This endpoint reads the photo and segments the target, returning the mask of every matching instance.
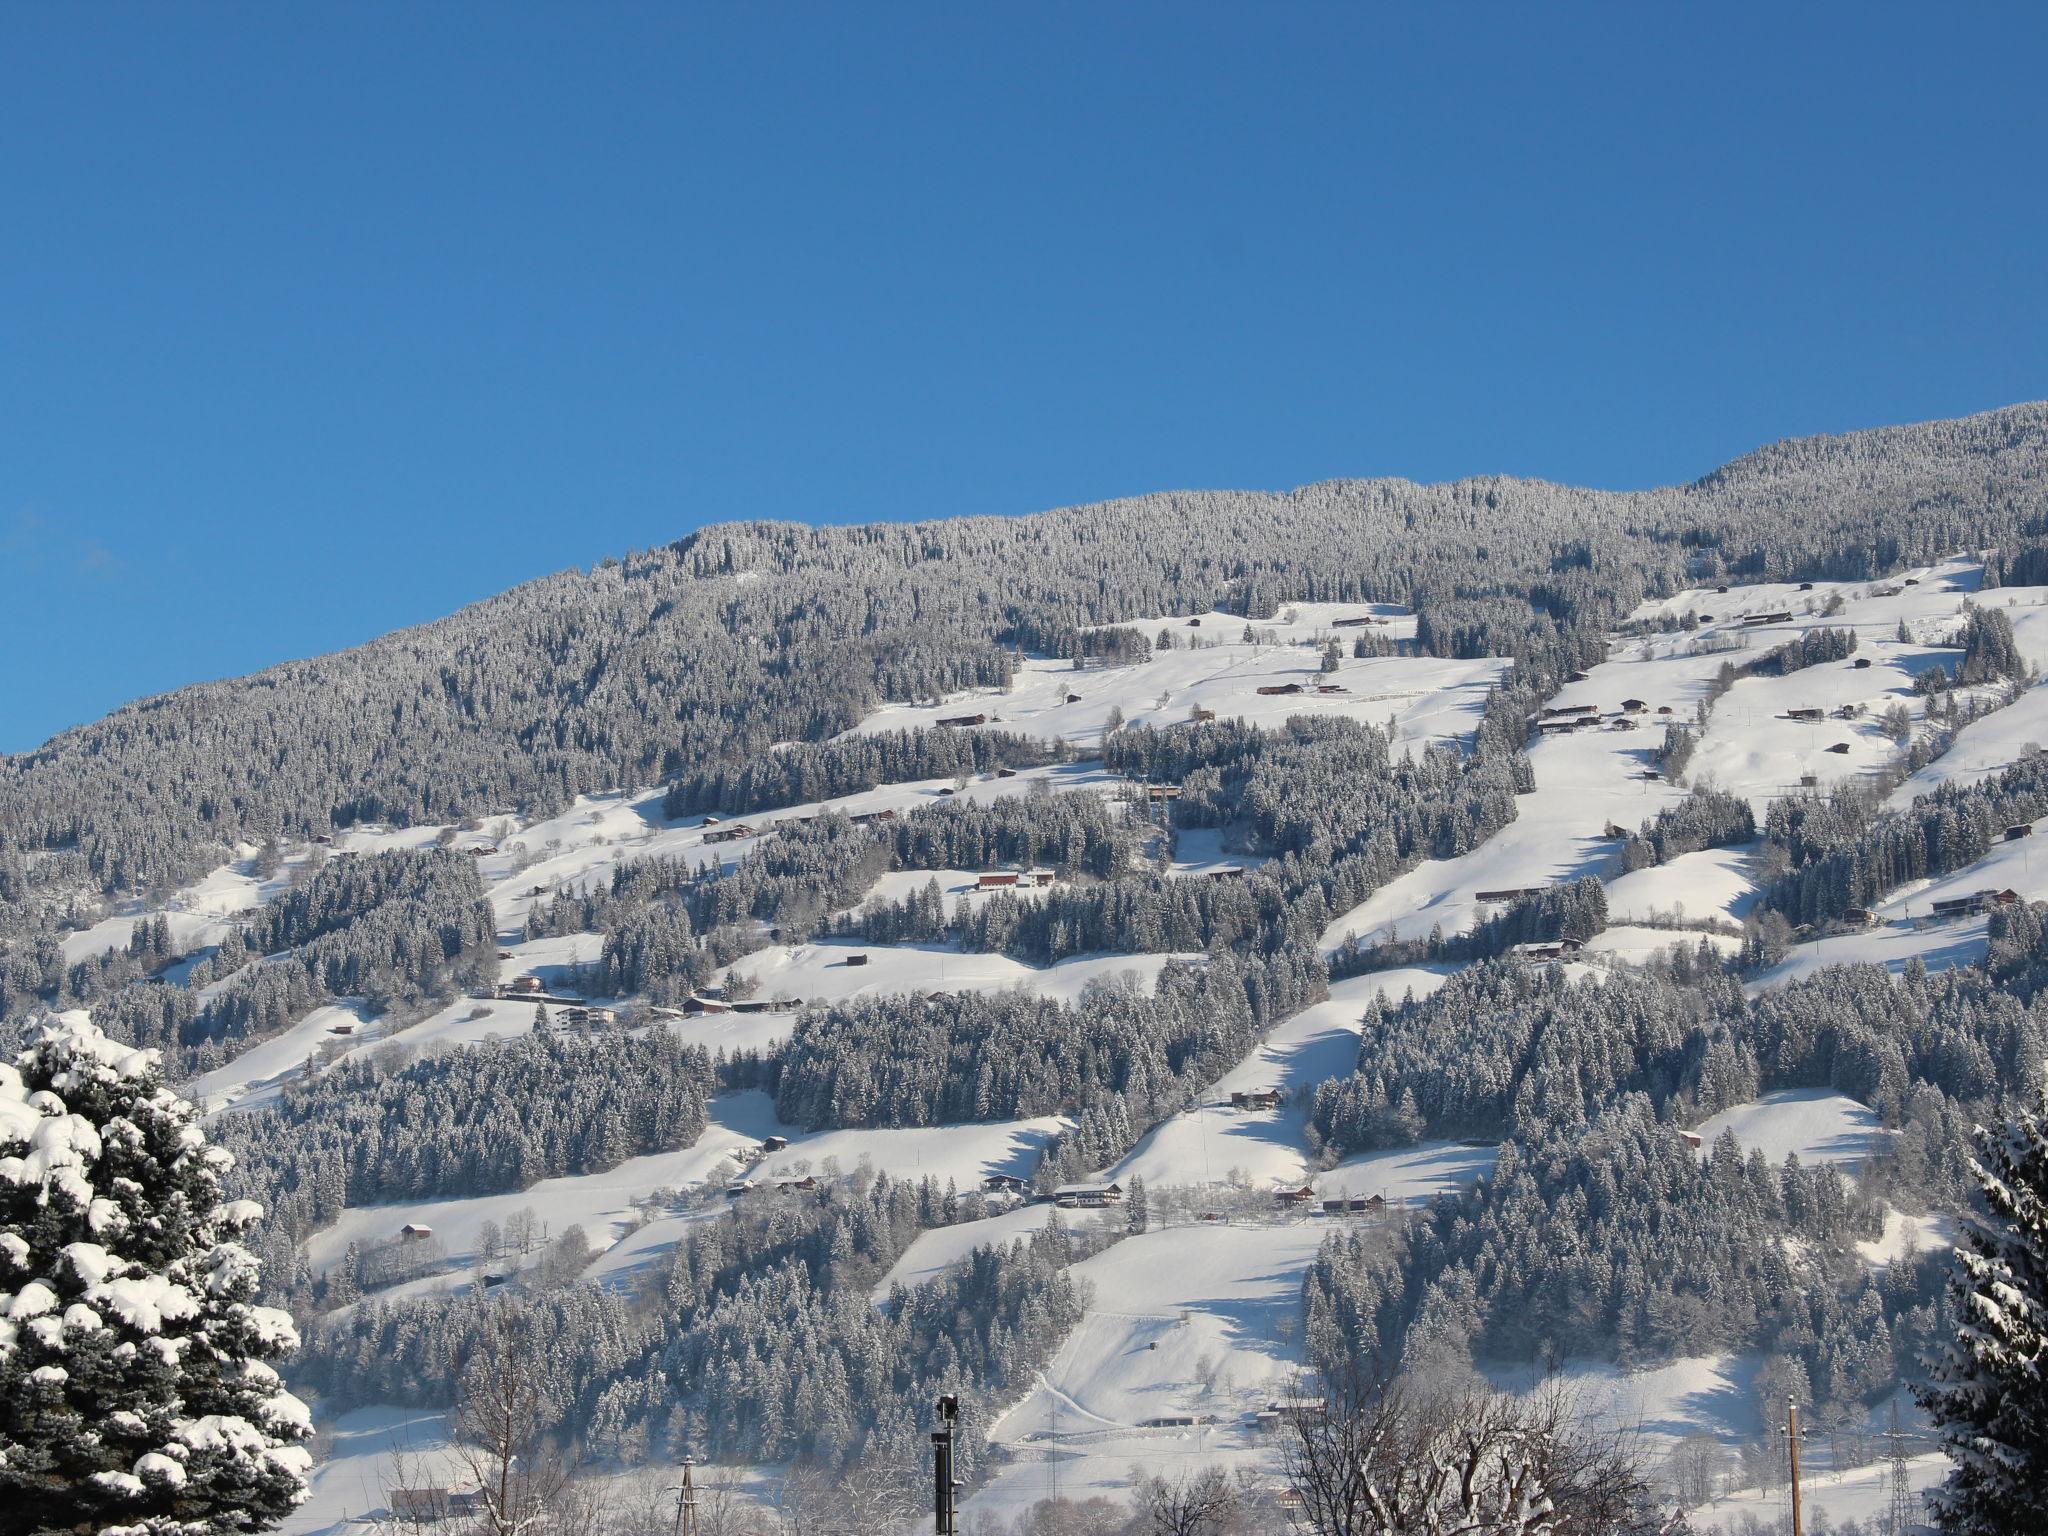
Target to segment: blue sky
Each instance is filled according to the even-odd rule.
[[[2048,395],[2043,7],[1727,6],[377,6],[10,4],[0,24],[0,749],[19,750],[133,697],[360,641],[538,575],[740,517],[840,521],[1020,511],[1176,486],[1290,486],[1335,475],[1517,473],[1620,488],[1685,480],[1771,438],[1963,413]]]

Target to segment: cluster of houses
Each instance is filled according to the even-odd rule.
[[[1283,1210],[1308,1209],[1312,1215],[1331,1216],[1368,1215],[1386,1209],[1387,1203],[1383,1195],[1319,1197],[1311,1185],[1285,1186],[1273,1192],[1275,1206]]]
[[[2013,889],[1993,890],[1985,889],[1963,896],[1937,900],[1932,903],[1931,914],[1936,921],[1984,914],[1996,907],[2013,905],[2022,899]]]
[[[1561,734],[1603,727],[1612,730],[1636,730],[1642,718],[1653,713],[1647,701],[1637,698],[1622,700],[1612,715],[1603,716],[1599,706],[1594,704],[1546,707],[1529,722],[1540,733]],[[1671,716],[1674,712],[1669,704],[1655,708],[1655,715]],[[1586,674],[1574,673],[1572,681],[1584,680]]]
[[[731,1013],[754,1014],[778,1011],[778,1004],[767,999],[733,1000],[694,994],[684,1001],[682,1008],[683,1014],[691,1016]],[[802,1007],[804,1000],[800,998],[780,999],[780,1012]],[[866,964],[864,955],[858,962],[848,962]]]
[[[1344,686],[1332,683],[1307,684],[1299,682],[1259,685],[1255,692],[1262,696],[1289,696],[1313,693],[1321,695],[1346,694],[1350,690]]]

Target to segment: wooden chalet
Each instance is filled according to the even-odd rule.
[[[869,965],[869,956],[863,952],[856,952],[848,954],[845,958],[844,963],[847,967],[863,967]]]
[[[1315,1193],[1312,1187],[1305,1185],[1297,1187],[1287,1187],[1273,1191],[1274,1204],[1284,1207],[1293,1207],[1306,1206],[1314,1201]]]
[[[760,1152],[766,1156],[786,1150],[789,1145],[788,1138],[778,1135],[771,1135],[763,1138],[759,1145]]]
[[[1871,658],[1867,657],[1858,657],[1853,659],[1853,667],[1858,670],[1869,669],[1873,666],[1873,662]]]
[[[2005,841],[2015,841],[2031,836],[2034,830],[2031,824],[2022,823],[2005,827],[2003,835]]]
[[[1233,1091],[1230,1096],[1231,1108],[1249,1110],[1268,1110],[1278,1108],[1284,1099],[1282,1093],[1276,1089]]]
[[[982,890],[1015,887],[1019,882],[1019,874],[1015,871],[986,871],[977,875],[977,889]]]
[[[1622,701],[1620,707],[1622,712],[1628,714],[1638,714],[1645,713],[1648,709],[1647,702],[1638,698],[1630,698]]]
[[[1246,873],[1246,868],[1241,865],[1227,865],[1205,872],[1205,878],[1212,880],[1242,879]]]
[[[1825,749],[1828,753],[1836,755],[1847,755],[1852,751],[1851,744],[1846,742],[1837,742]]]
[[[724,825],[704,832],[702,841],[706,843],[724,843],[755,835],[755,829],[744,823],[735,823],[730,825]]]
[[[430,1239],[433,1235],[433,1227],[416,1223],[408,1223],[400,1227],[398,1235],[401,1240],[408,1243],[418,1242]]]
[[[987,723],[988,717],[985,713],[975,713],[973,714],[939,718],[935,724],[942,728],[955,728],[977,726]]]
[[[982,1181],[982,1190],[987,1193],[1007,1193],[1024,1194],[1030,1192],[1030,1180],[1020,1175],[1003,1173],[987,1174]]]
[[[1825,718],[1825,712],[1821,707],[1803,706],[1788,709],[1783,718],[1794,721],[1805,722],[1816,722]]]
[[[1181,786],[1172,784],[1146,784],[1145,789],[1147,800],[1153,802],[1179,799],[1182,793]]]
[[[516,977],[502,989],[506,994],[512,996],[539,995],[545,990],[542,980],[537,975],[527,974]]]
[[[1260,685],[1256,690],[1257,694],[1264,696],[1298,695],[1304,691],[1303,685],[1299,683]]]
[[[1753,627],[1790,622],[1793,616],[1790,612],[1781,611],[1743,616],[1741,623],[1746,627]]]
[[[1376,617],[1367,615],[1365,616],[1349,616],[1332,620],[1331,624],[1333,628],[1350,628],[1370,626],[1385,622]]]

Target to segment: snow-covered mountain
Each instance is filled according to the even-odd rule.
[[[297,1530],[326,1531],[387,1502],[399,1454],[431,1457],[463,1362],[498,1309],[524,1319],[558,1434],[619,1478],[687,1451],[765,1479],[806,1460],[888,1476],[918,1458],[926,1397],[960,1392],[973,1508],[1007,1518],[1048,1497],[1126,1496],[1134,1473],[1214,1464],[1278,1483],[1278,1426],[1341,1360],[1393,1358],[1427,1379],[1523,1390],[1556,1367],[1665,1474],[1682,1448],[1734,1489],[1766,1480],[1776,1403],[1797,1395],[1833,1442],[1816,1461],[1845,1491],[1940,1313],[1939,1261],[1967,1192],[1964,1134],[2048,1059],[2048,928],[2030,834],[2048,814],[2048,406],[1777,446],[1683,488],[1614,495],[1515,481],[1329,483],[1284,495],[1179,493],[1019,519],[824,530],[742,523],[528,587],[358,650],[148,700],[0,764],[0,1031],[64,1008],[166,1056],[272,1216],[261,1238],[271,1287],[310,1341],[295,1370],[335,1433]]]

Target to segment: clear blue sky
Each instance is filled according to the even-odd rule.
[[[538,575],[740,517],[838,521],[1019,511],[1169,487],[1284,487],[1331,476],[1505,472],[1622,488],[1688,479],[1767,439],[1968,412],[2048,394],[2043,6],[1104,5],[63,5],[11,1],[0,11],[0,749],[18,750],[132,697],[356,642]]]

